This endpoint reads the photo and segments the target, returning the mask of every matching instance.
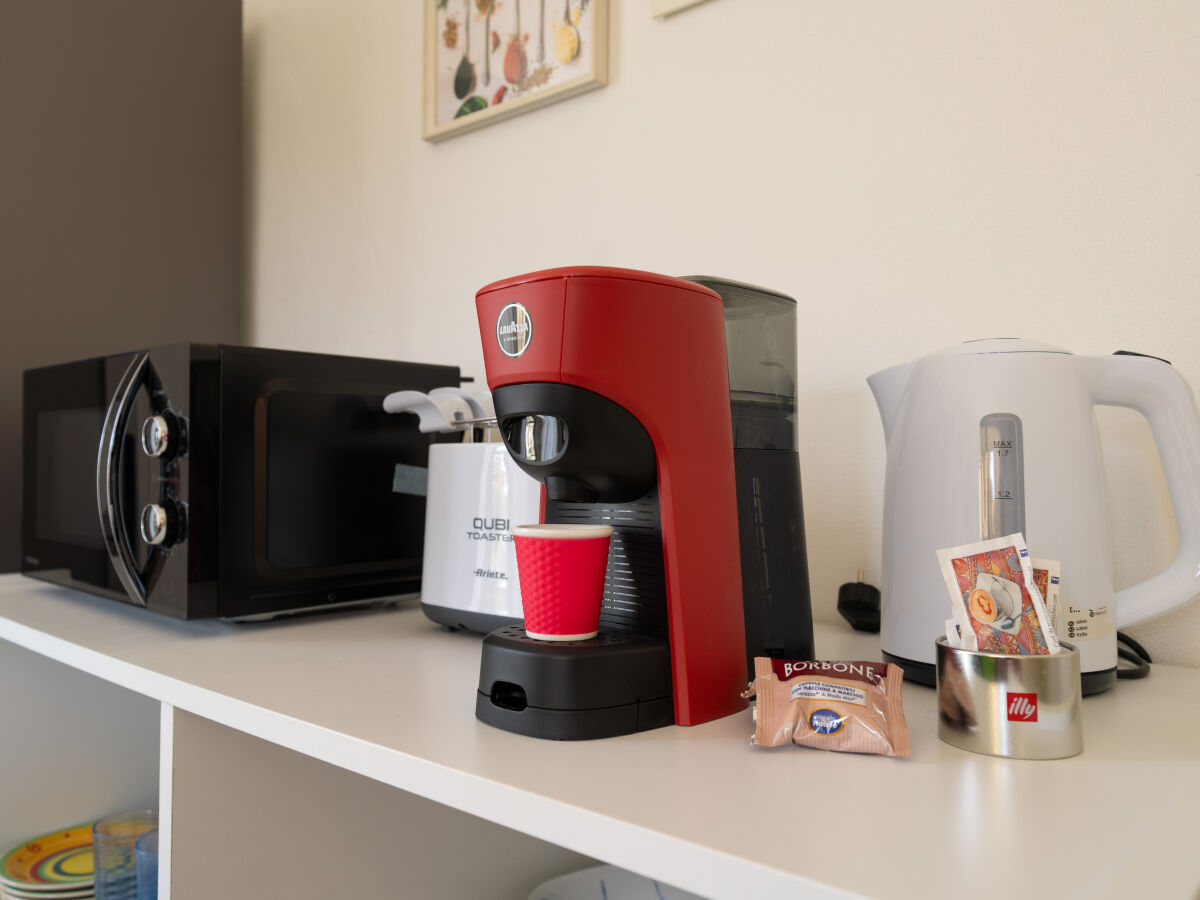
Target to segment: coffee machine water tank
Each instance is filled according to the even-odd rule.
[[[797,311],[794,298],[741,282],[707,276],[690,276],[690,280],[714,290],[723,300],[731,405],[743,594],[749,678],[752,674],[755,655],[806,661],[814,657],[810,593],[803,514],[796,421]]]

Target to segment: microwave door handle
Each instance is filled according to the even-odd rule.
[[[135,355],[121,379],[107,410],[102,430],[97,460],[96,484],[98,508],[102,534],[111,563],[131,600],[142,607],[147,606],[147,592],[129,546],[120,499],[119,476],[121,443],[136,394],[146,375],[149,365],[149,353],[140,353]]]

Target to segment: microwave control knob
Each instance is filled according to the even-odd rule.
[[[151,546],[168,546],[175,541],[178,531],[178,514],[173,503],[165,499],[162,505],[153,503],[146,504],[142,510],[140,518],[140,532],[145,543]]]
[[[162,414],[151,416],[144,421],[141,432],[141,446],[146,455],[153,458],[171,459],[178,447],[180,430],[178,419],[170,411],[164,411]]]

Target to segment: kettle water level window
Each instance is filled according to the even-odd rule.
[[[1021,419],[1015,415],[997,413],[984,416],[980,423],[981,445],[981,490],[980,503],[982,540],[1025,531],[1025,515],[1023,497],[1023,464]]]

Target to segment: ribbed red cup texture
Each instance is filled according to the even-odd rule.
[[[554,640],[585,639],[595,636],[598,629],[610,540],[609,536],[576,538],[532,537],[514,534],[514,538],[526,634],[531,637]]]

